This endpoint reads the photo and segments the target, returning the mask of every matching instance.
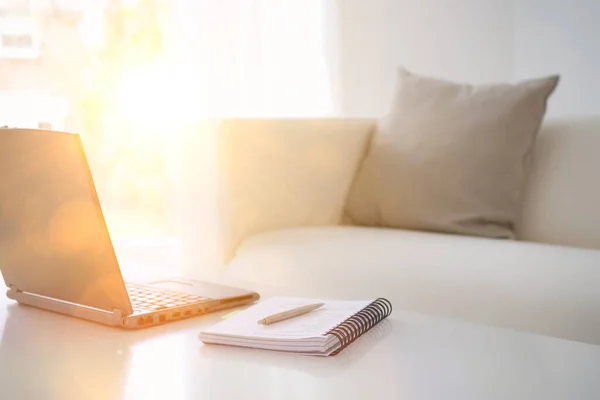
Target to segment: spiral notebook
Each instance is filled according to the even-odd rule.
[[[199,338],[203,343],[210,344],[225,345],[320,356],[329,356],[337,354],[369,330],[391,314],[392,308],[391,303],[383,298],[367,301],[333,301],[302,298],[276,297],[261,302],[201,332]],[[326,303],[321,307],[309,313],[270,325],[261,325],[256,322],[269,315],[316,302]]]

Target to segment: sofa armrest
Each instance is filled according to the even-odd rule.
[[[184,261],[194,271],[198,264],[223,265],[232,258],[238,245],[247,237],[257,233],[284,228],[335,225],[341,222],[346,197],[369,142],[374,124],[371,119],[321,118],[289,119],[243,119],[239,118],[204,122],[187,134],[183,149],[182,166],[182,229]]]

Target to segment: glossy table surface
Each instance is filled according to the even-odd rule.
[[[512,399],[598,399],[600,391],[600,346],[592,345],[413,313],[395,309],[390,317],[335,357],[323,358],[202,344],[197,337],[200,330],[222,320],[230,310],[137,331],[124,331],[20,305],[0,295],[0,399],[81,400],[94,399],[242,399],[246,400],[297,399]],[[269,293],[260,293],[265,299]]]
[[[600,347],[455,321],[394,311],[393,315],[338,355],[328,359],[201,344],[197,333],[204,327],[219,321],[227,311],[139,331],[124,331],[17,305],[3,298],[0,302],[0,387],[5,399],[335,399],[574,399],[597,399],[600,392]]]

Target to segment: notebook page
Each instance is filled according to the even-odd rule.
[[[219,335],[243,338],[273,340],[294,340],[320,337],[329,330],[369,305],[372,301],[331,301],[316,299],[278,297],[263,301],[233,316],[218,324],[203,331],[201,335]],[[314,303],[325,303],[322,307],[309,313],[270,325],[261,325],[256,322],[269,315]]]

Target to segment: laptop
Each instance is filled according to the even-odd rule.
[[[251,303],[259,299],[259,294],[247,289],[182,278],[145,282],[126,282],[123,277],[108,230],[80,135],[76,133],[38,129],[23,129],[1,128],[0,133],[0,269],[7,288],[7,296],[21,304],[121,328],[142,328]]]

